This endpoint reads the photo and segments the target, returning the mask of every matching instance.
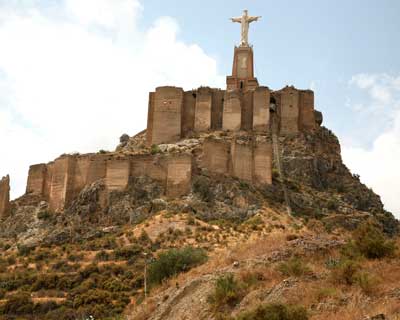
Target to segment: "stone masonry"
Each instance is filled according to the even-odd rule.
[[[10,213],[10,179],[8,175],[7,176],[2,178],[0,181],[0,218],[4,218],[8,216]]]
[[[220,131],[230,132],[219,137],[208,138],[204,141],[201,159],[198,165],[216,174],[226,174],[257,184],[272,184],[272,159],[271,134],[292,135],[313,130],[322,123],[322,114],[314,110],[314,93],[310,90],[299,90],[292,86],[274,91],[265,86],[260,86],[254,74],[254,52],[251,46],[243,44],[235,48],[231,75],[226,77],[226,90],[206,87],[185,91],[181,88],[172,86],[159,87],[149,94],[146,144],[149,148],[154,145],[177,142],[186,137],[196,136],[205,132]],[[176,197],[190,193],[193,164],[197,165],[193,155],[189,153],[157,154],[125,154],[111,153],[107,154],[65,155],[47,164],[39,164],[30,166],[26,193],[36,195],[49,202],[50,210],[61,211],[72,202],[86,186],[98,180],[103,180],[108,193],[126,191],[131,177],[147,176],[163,185],[167,197]],[[1,179],[0,190],[0,215],[3,216],[9,213],[9,177]],[[274,119],[273,133],[270,119]]]
[[[98,180],[104,180],[107,193],[126,191],[130,177],[148,176],[162,184],[166,191],[167,196],[175,197],[189,192],[191,184],[192,166],[192,155],[183,154],[161,155],[134,155],[90,154],[88,155],[65,155],[58,158],[53,162],[31,166],[29,171],[27,193],[40,196],[49,203],[50,211],[60,211],[67,207],[76,196],[82,191],[84,187]]]

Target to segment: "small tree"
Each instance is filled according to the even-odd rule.
[[[381,230],[376,224],[369,220],[363,223],[354,231],[353,236],[354,241],[355,245],[358,249],[362,255],[369,259],[377,259],[393,255],[396,249],[395,243],[387,239],[384,234]]]

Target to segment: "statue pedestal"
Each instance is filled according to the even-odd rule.
[[[227,76],[227,90],[240,90],[245,91],[255,89],[258,87],[258,81],[254,76],[254,72],[253,51],[252,47],[240,46],[242,47],[235,47],[234,52],[234,58],[232,72],[232,76]]]

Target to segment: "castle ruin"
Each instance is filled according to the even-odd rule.
[[[240,46],[234,48],[232,74],[226,77],[226,89],[202,87],[195,90],[185,91],[181,88],[170,86],[159,87],[149,94],[148,113],[146,136],[147,153],[132,154],[118,153],[75,155],[64,155],[47,164],[32,165],[29,170],[26,193],[38,196],[49,203],[50,210],[57,212],[67,207],[85,187],[98,180],[103,180],[106,187],[105,194],[126,190],[131,177],[147,176],[163,185],[166,197],[178,197],[189,193],[191,189],[191,178],[197,166],[216,174],[230,175],[255,184],[271,184],[273,155],[272,135],[296,135],[302,132],[313,131],[322,123],[322,114],[314,110],[314,93],[310,90],[299,90],[292,86],[275,91],[265,86],[260,86],[254,74],[254,49],[247,43],[247,35],[242,26],[242,40]],[[211,136],[204,141],[200,163],[196,163],[193,155],[189,153],[155,154],[150,149],[156,145],[175,143],[198,134],[219,131],[228,133],[232,139],[222,139]],[[0,217],[5,217],[10,213],[9,198],[9,177],[0,180]],[[245,22],[256,17],[240,17]]]

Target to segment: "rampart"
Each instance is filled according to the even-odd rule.
[[[82,190],[86,186],[98,180],[104,179],[107,192],[122,191],[126,190],[130,177],[148,176],[162,184],[166,191],[167,196],[175,197],[190,192],[192,168],[192,156],[188,154],[150,155],[139,155],[89,154],[87,155],[65,155],[58,158],[53,162],[31,166],[29,171],[27,193],[40,196],[49,203],[50,210],[55,211],[64,210]]]
[[[231,142],[222,139],[210,138],[204,141],[202,160],[202,166],[206,168],[211,172],[221,174],[228,174],[249,182],[256,184],[272,184],[272,146],[269,136],[260,136],[246,135],[242,136],[234,137]]]

